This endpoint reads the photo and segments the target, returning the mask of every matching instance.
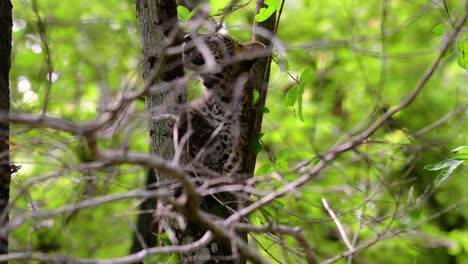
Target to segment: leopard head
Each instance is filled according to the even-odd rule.
[[[206,89],[226,97],[232,97],[235,88],[244,86],[238,82],[246,81],[254,60],[265,51],[265,47],[262,43],[254,41],[245,43],[241,43],[234,39],[226,35],[217,33],[213,34],[199,35],[195,37],[186,36],[183,54],[185,68],[195,71],[199,74]]]

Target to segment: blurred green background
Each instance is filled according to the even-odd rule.
[[[468,263],[467,199],[467,171],[463,164],[441,183],[435,184],[439,172],[423,170],[424,166],[450,158],[450,150],[468,143],[467,123],[468,81],[466,58],[468,35],[464,30],[428,83],[411,105],[395,115],[364,144],[338,158],[315,179],[292,195],[280,199],[250,216],[254,224],[277,222],[301,227],[308,242],[313,246],[319,260],[324,261],[347,250],[321,200],[325,198],[338,216],[348,235],[357,245],[375,238],[377,234],[395,234],[357,253],[351,263]],[[263,124],[260,153],[257,161],[256,176],[279,172],[282,178],[263,182],[256,187],[270,192],[299,176],[293,169],[306,161],[313,163],[351,129],[357,126],[362,130],[389,108],[399,103],[413,88],[437,55],[447,32],[464,11],[464,1],[386,1],[363,1],[285,0],[277,33],[283,52],[275,53]],[[134,1],[110,0],[105,1],[39,0],[37,13],[29,0],[14,0],[12,71],[10,75],[12,110],[39,114],[47,101],[47,114],[78,122],[90,120],[121,91],[142,87],[139,68],[140,46]],[[12,159],[23,168],[12,177],[12,189],[12,218],[25,213],[56,208],[91,197],[142,188],[146,172],[139,167],[123,166],[106,170],[76,169],[86,158],[81,139],[49,129],[36,129],[15,125],[12,130]],[[56,252],[71,256],[91,258],[109,258],[127,255],[132,241],[132,225],[136,218],[139,200],[128,200],[43,220],[32,220],[11,232],[10,250]],[[117,126],[103,129],[98,143],[104,147],[127,147],[132,150],[148,152],[148,141],[144,101],[138,101],[129,111],[129,116]],[[249,242],[273,263],[304,263],[299,247],[292,237],[262,234],[253,236]],[[230,35],[242,41],[250,41],[255,12],[253,1],[225,16],[225,24]],[[171,256],[158,256],[150,261],[171,262]],[[25,187],[35,176],[49,178]],[[37,14],[45,26],[45,34],[40,34]],[[225,1],[210,1],[214,5],[225,7]],[[346,257],[336,263],[347,263]]]

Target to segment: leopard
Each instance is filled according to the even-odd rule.
[[[245,178],[245,173],[242,172],[242,152],[248,143],[248,126],[245,115],[245,104],[249,103],[249,99],[252,93],[249,79],[252,66],[259,54],[265,51],[265,47],[262,43],[255,41],[242,43],[227,35],[217,33],[193,36],[187,35],[184,40],[183,63],[185,68],[199,75],[205,91],[202,97],[190,103],[188,110],[184,113],[178,135],[182,138],[188,131],[189,135],[185,147],[189,162],[192,166],[194,173],[204,177],[228,176],[237,176],[237,178]]]
[[[252,97],[253,89],[250,79],[250,73],[254,63],[265,52],[266,48],[262,43],[254,41],[242,43],[227,35],[216,33],[211,34],[190,35],[185,37],[182,60],[185,69],[194,72],[200,79],[205,91],[202,97],[189,103],[188,108],[182,112],[179,119],[178,136],[179,145],[183,148],[189,167],[189,173],[196,178],[196,183],[203,184],[206,179],[223,177],[236,183],[249,177],[243,169],[243,152],[248,146],[249,120],[248,116],[249,104],[253,103]],[[219,218],[225,218],[242,206],[242,201],[237,194],[230,192],[223,192],[200,197],[200,208]],[[211,257],[206,263],[228,263],[232,264],[245,263],[245,258],[233,256],[232,247],[229,241],[214,240],[206,247]],[[191,237],[198,240],[207,230],[188,219],[187,228],[181,237]],[[200,249],[200,252],[186,254],[184,263],[201,263],[193,260],[207,252]],[[239,237],[247,241],[247,234],[238,232]]]

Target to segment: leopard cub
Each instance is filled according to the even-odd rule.
[[[259,42],[241,43],[228,36],[217,33],[185,38],[183,61],[185,68],[196,72],[200,77],[205,90],[205,95],[201,98],[190,103],[187,111],[181,115],[181,124],[178,129],[179,141],[188,133],[184,146],[189,162],[192,166],[194,173],[205,177],[226,176],[240,171],[242,159],[241,152],[247,143],[247,125],[242,120],[243,108],[248,96],[249,74],[254,61],[253,56],[257,56],[264,51],[265,46]]]

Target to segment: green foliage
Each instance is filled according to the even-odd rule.
[[[445,23],[443,23],[438,25],[432,29],[432,33],[436,36],[440,36],[444,34],[446,30],[446,26]]]
[[[391,117],[369,138],[324,167],[320,174],[311,176],[311,181],[251,214],[250,220],[257,225],[281,223],[299,227],[321,262],[347,250],[320,199],[326,198],[343,225],[350,239],[356,236],[357,245],[373,239],[381,232],[387,234],[406,229],[410,230],[377,242],[354,256],[352,263],[466,263],[468,256],[467,226],[468,210],[459,204],[466,196],[466,167],[462,163],[468,159],[468,146],[457,147],[447,159],[448,150],[467,143],[466,123],[467,81],[467,33],[462,33],[428,83],[409,106]],[[392,1],[387,14],[385,38],[381,33],[382,1],[349,1],[299,0],[286,2],[278,29],[278,39],[284,46],[285,54],[274,54],[266,105],[263,109],[263,132],[252,147],[258,154],[255,176],[273,176],[255,184],[261,194],[270,194],[309,172],[313,166],[321,161],[331,146],[358,136],[387,109],[397,105],[414,87],[437,55],[444,37],[453,30],[451,20],[464,9],[463,2],[447,1],[450,18],[444,8],[424,0],[408,1]],[[84,4],[79,0],[38,2],[41,16],[45,19],[54,75],[52,82],[48,83],[45,56],[34,14],[28,1],[14,0],[14,41],[11,77],[12,111],[37,114],[43,111],[47,88],[51,84],[47,114],[76,122],[88,122],[109,105],[118,92],[141,89],[139,39],[133,1],[108,0]],[[145,173],[139,166],[110,166],[99,169],[85,168],[93,161],[81,138],[44,128],[34,129],[21,125],[12,125],[12,160],[23,168],[13,177],[11,218],[30,213],[34,210],[51,210],[92,198],[134,190],[143,186]],[[110,258],[127,255],[132,239],[132,226],[141,200],[131,199],[52,217],[46,221],[29,221],[11,232],[11,251],[49,247],[49,252],[88,258]],[[128,113],[116,126],[103,128],[98,134],[98,147],[148,152],[147,115],[143,99],[124,110]],[[242,41],[251,40],[251,23],[266,20],[278,10],[281,0],[267,0],[259,14],[254,15],[255,3],[233,1],[232,12],[222,16],[230,35]],[[273,263],[304,263],[301,246],[289,235],[252,234],[256,242],[251,244]],[[210,0],[211,14],[216,18],[230,7],[231,1]],[[190,101],[199,98],[203,93],[199,82],[191,80],[187,96]],[[178,5],[179,20],[188,21],[197,12]],[[177,263],[177,257],[160,255],[144,262]],[[158,235],[160,242],[170,243],[167,234]],[[254,102],[258,104],[259,94],[255,89],[253,93]],[[30,182],[42,176],[41,181]]]
[[[185,6],[179,5],[177,7],[178,19],[182,21],[188,21],[195,13],[196,9],[192,10],[193,11],[188,10]]]
[[[262,22],[266,20],[276,12],[280,6],[281,0],[265,0],[264,3],[266,6],[267,7],[262,7],[259,12],[255,17],[255,20],[258,22]]]
[[[215,14],[217,14],[224,10],[231,2],[231,0],[210,0],[210,4],[211,8],[210,13],[214,15]]]
[[[285,106],[294,106],[298,99],[299,89],[299,87],[295,85],[289,89],[288,90],[286,94],[285,98],[283,102]]]
[[[424,169],[431,171],[441,171],[435,180],[435,185],[436,187],[448,178],[454,171],[458,167],[465,161],[463,160],[468,160],[468,146],[462,146],[452,150],[454,157],[450,159],[447,159],[435,164],[430,164],[425,166]]]
[[[259,99],[260,95],[257,89],[253,89],[253,105],[256,105]]]
[[[458,65],[466,70],[468,70],[468,35],[467,33],[463,33],[460,38],[457,44],[458,52],[459,53],[458,58]]]

